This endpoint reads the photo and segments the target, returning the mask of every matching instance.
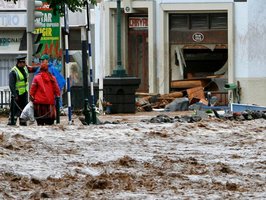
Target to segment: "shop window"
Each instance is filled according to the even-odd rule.
[[[190,22],[191,24],[191,29],[207,29],[209,28],[208,21],[209,17],[208,19],[208,14],[191,14]]]
[[[170,30],[174,31],[177,30],[184,30],[195,29],[193,30],[200,29],[227,29],[227,13],[196,13],[194,14],[170,14],[169,19],[169,24]]]
[[[179,29],[188,29],[188,15],[186,14],[179,14],[175,15],[172,15],[170,18],[170,30]]]
[[[214,14],[210,14],[210,28],[213,29],[227,29],[227,13],[212,13]]]

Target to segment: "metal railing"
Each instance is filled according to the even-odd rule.
[[[11,93],[9,89],[3,89],[1,90],[0,88],[0,108],[10,108],[11,97]]]

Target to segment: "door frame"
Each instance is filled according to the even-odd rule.
[[[157,75],[155,55],[155,50],[156,30],[155,32],[156,24],[156,20],[155,3],[157,2],[151,1],[132,1],[131,7],[136,10],[141,10],[146,9],[148,18],[148,56],[149,64],[148,62],[149,86],[149,93],[153,93],[157,91]],[[116,62],[116,55],[114,51],[116,46],[115,27],[115,15],[117,4],[116,2],[105,1],[103,4],[105,10],[104,15],[105,26],[103,31],[104,35],[104,43],[103,47],[104,51],[102,56],[105,63],[103,67],[104,75],[107,76],[111,75]],[[126,47],[125,43],[127,42],[125,32],[122,36],[122,44],[123,48]],[[128,63],[126,61],[127,57],[124,55],[122,55],[122,64]],[[125,22],[122,18],[122,29],[126,30]],[[121,8],[123,8],[123,4],[121,4]]]

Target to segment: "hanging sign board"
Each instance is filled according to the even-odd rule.
[[[44,25],[42,27],[38,28],[35,29],[35,33],[38,34],[38,33],[42,33],[41,41],[40,41],[43,45],[40,55],[37,55],[37,58],[44,54],[45,54],[49,55],[50,59],[61,59],[62,55],[62,51],[60,48],[60,17],[58,13],[54,14],[52,9],[48,7],[50,6],[49,5],[46,0],[42,0],[43,4],[43,6],[37,9],[43,13],[43,18],[40,18],[40,22]],[[34,62],[39,59],[35,58]]]

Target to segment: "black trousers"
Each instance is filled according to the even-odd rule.
[[[15,99],[14,112],[14,117],[16,123],[17,119],[18,118],[19,118],[23,109],[24,109],[28,102],[28,92],[23,93],[25,94],[20,95],[19,94],[17,99]],[[10,112],[9,119],[9,123],[11,120],[11,114]]]
[[[19,117],[20,116],[23,109],[24,109],[28,102],[28,92],[26,92],[23,94],[18,96],[17,100],[15,100],[15,106],[14,110],[15,116]]]

